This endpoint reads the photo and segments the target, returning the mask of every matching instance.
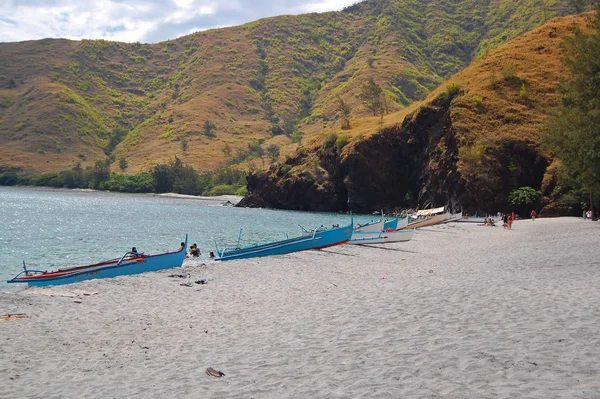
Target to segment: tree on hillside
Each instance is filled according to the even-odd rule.
[[[119,168],[124,172],[128,167],[128,162],[126,158],[121,158],[119,162]]]
[[[339,109],[342,115],[342,129],[346,130],[351,128],[350,121],[351,108],[349,107],[347,103],[346,104],[338,93],[336,96],[338,103]]]
[[[577,14],[583,13],[586,9],[588,5],[595,6],[600,5],[600,1],[596,0],[569,0],[570,4],[573,8]]]
[[[570,3],[573,8],[577,14],[582,13],[585,9],[585,5],[586,7],[587,0],[570,0]]]
[[[231,150],[230,146],[226,143],[224,147],[223,146],[222,150],[225,156],[229,156],[231,154]]]
[[[183,152],[186,153],[188,148],[188,141],[185,137],[181,139],[180,145]]]
[[[596,32],[588,34],[577,29],[573,37],[565,38],[563,44],[567,52],[562,61],[564,65],[571,73],[570,78],[563,82],[559,88],[562,95],[562,100],[557,113],[548,119],[543,136],[543,141],[563,163],[567,170],[590,195],[590,206],[593,210],[594,204],[593,194],[600,191],[600,56],[600,8],[598,8],[590,27]]]
[[[271,162],[275,162],[279,156],[280,154],[280,147],[275,144],[271,144],[266,148],[266,152],[269,157],[271,161]]]
[[[382,115],[386,112],[386,108],[385,95],[382,88],[375,82],[373,78],[369,78],[368,82],[363,86],[360,94],[359,95],[360,100],[362,101],[373,114],[374,116],[378,115]]]
[[[216,126],[214,123],[207,119],[208,120],[205,120],[203,127],[203,133],[205,136],[213,138],[217,136],[216,135],[213,131],[216,130]]]

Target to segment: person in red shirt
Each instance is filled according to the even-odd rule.
[[[536,214],[535,210],[532,210],[530,215],[533,222],[534,221],[535,221]]]

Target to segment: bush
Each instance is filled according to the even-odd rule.
[[[511,63],[512,64],[510,64],[503,68],[502,73],[503,79],[507,81],[518,79],[516,74],[517,70],[516,65],[515,65]]]
[[[491,73],[490,76],[490,87],[494,88],[495,87],[497,86],[498,82],[498,78],[496,74],[495,73]]]
[[[341,137],[337,138],[336,143],[338,153],[340,153],[343,149],[350,141],[350,139],[346,136],[339,136]]]
[[[20,179],[16,172],[5,172],[7,173],[0,174],[0,185],[5,186],[12,186],[16,185],[20,183]]]
[[[539,191],[533,188],[528,186],[524,186],[512,191],[509,195],[508,199],[510,203],[517,206],[520,205],[534,204],[538,200],[541,195]]]
[[[237,185],[230,185],[222,184],[214,187],[207,192],[206,195],[210,196],[229,195],[238,195],[236,194],[241,187]]]
[[[246,186],[242,186],[241,188],[237,190],[236,195],[241,196],[246,196],[247,194],[247,188]]]
[[[477,113],[481,113],[485,112],[485,108],[483,104],[483,100],[481,97],[477,96],[473,96],[473,102]]]
[[[458,94],[460,90],[460,87],[455,83],[450,83],[446,88],[446,92],[449,98],[452,98]]]
[[[337,141],[338,137],[337,134],[333,133],[330,133],[326,138],[324,142],[324,148],[328,148],[333,146]]]
[[[525,83],[522,83],[521,88],[519,92],[519,97],[518,97],[520,101],[525,102],[528,100],[528,92],[526,88]]]

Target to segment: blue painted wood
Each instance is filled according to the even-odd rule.
[[[178,251],[152,255],[141,254],[137,254],[130,252],[125,253],[121,258],[110,260],[90,265],[71,267],[52,271],[24,270],[12,279],[7,281],[7,283],[26,283],[31,286],[43,286],[68,284],[91,279],[108,278],[124,275],[130,275],[159,270],[177,267],[181,267],[186,254],[188,238],[186,233],[185,243]]]
[[[215,260],[223,261],[228,260],[277,255],[306,250],[311,249],[318,249],[343,244],[351,239],[353,227],[353,220],[351,216],[350,224],[346,226],[326,229],[316,229],[305,233],[300,236],[279,241],[261,244],[240,248],[230,249],[226,248],[220,251],[218,247],[216,248],[218,256]]]

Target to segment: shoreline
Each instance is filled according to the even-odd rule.
[[[31,288],[0,295],[0,313],[25,313],[29,318],[0,322],[4,339],[0,361],[0,382],[7,397],[273,397],[469,397],[596,398],[600,390],[600,297],[599,224],[573,217],[515,221],[512,230],[466,223],[452,223],[419,229],[412,242],[365,246],[339,246],[319,251],[305,251],[286,255],[225,262],[186,259],[182,268],[46,288]],[[226,375],[219,378],[204,373],[210,366]]]
[[[173,193],[141,193],[127,192],[104,190],[85,188],[74,188],[56,187],[40,186],[18,185],[14,186],[0,186],[9,188],[14,187],[22,189],[27,188],[38,190],[53,191],[63,191],[86,192],[100,192],[118,194],[148,195],[157,196],[162,196],[171,198],[194,199],[206,200],[223,201],[235,201],[235,203],[239,202],[244,196],[230,195],[208,196],[200,196],[183,194]]]
[[[234,204],[238,202],[243,198],[242,196],[230,195],[208,196],[199,196],[182,194],[174,193],[155,193],[152,195],[172,198],[191,199],[205,200],[224,201],[230,201],[234,203]]]

